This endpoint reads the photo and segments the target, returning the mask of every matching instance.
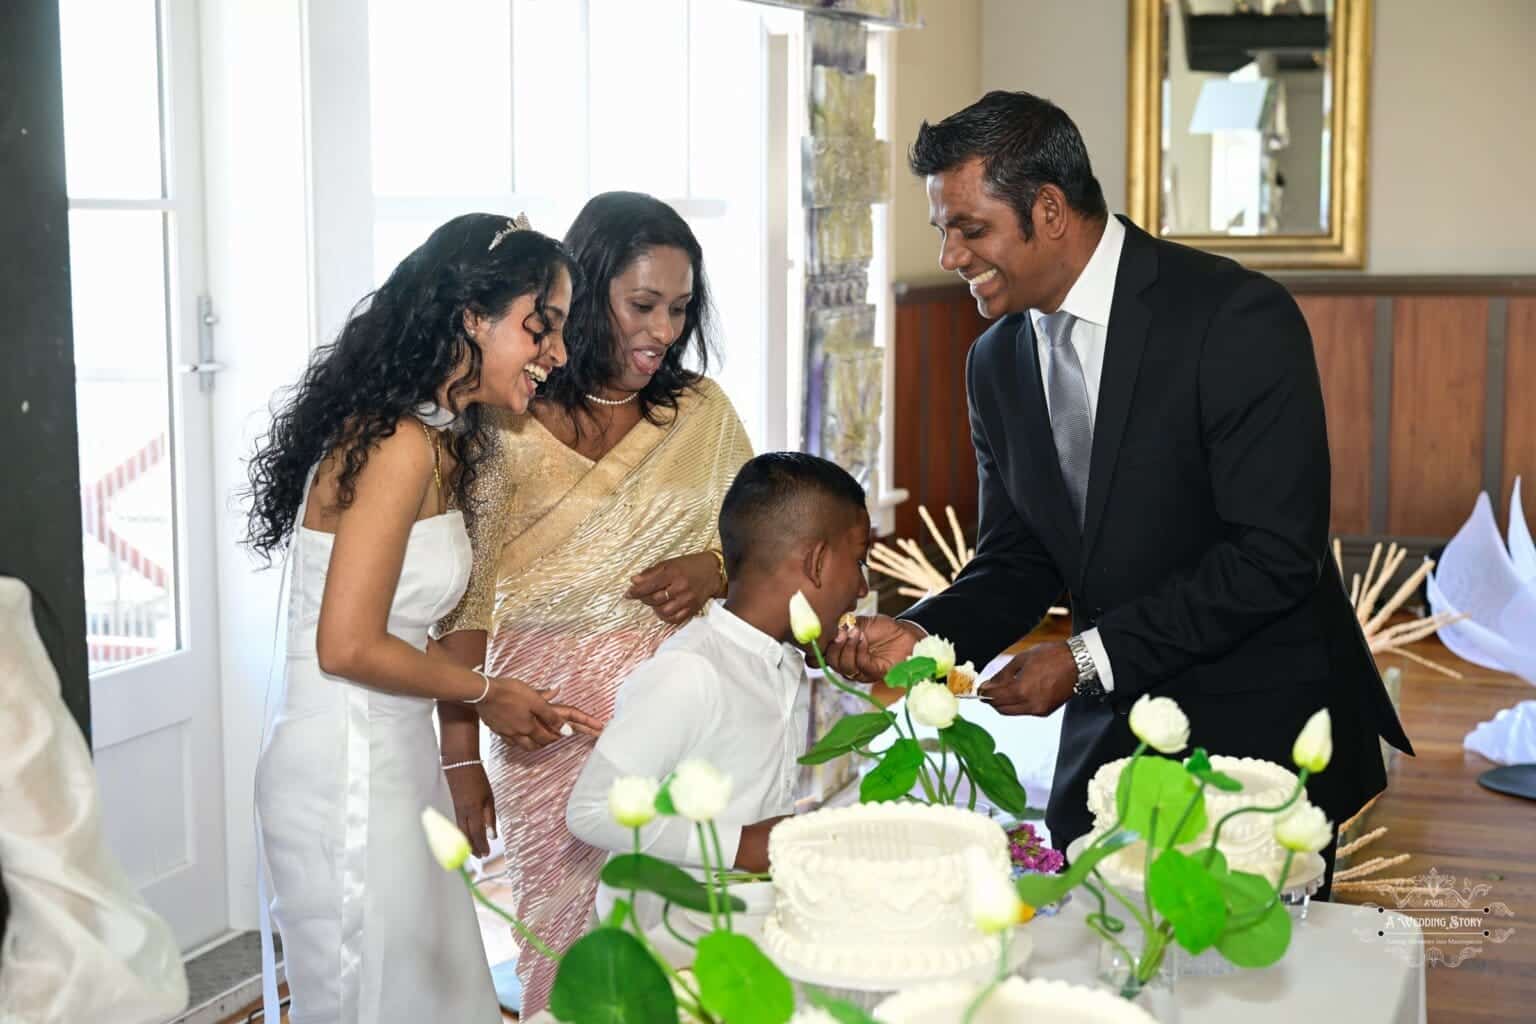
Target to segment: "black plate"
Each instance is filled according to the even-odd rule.
[[[1501,766],[1485,772],[1477,778],[1480,785],[1491,790],[1505,794],[1532,800],[1536,800],[1536,763]]]

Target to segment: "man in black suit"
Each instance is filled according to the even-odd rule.
[[[1130,753],[1135,741],[1126,719],[1133,701],[1147,693],[1175,698],[1191,720],[1191,746],[1291,765],[1291,746],[1308,717],[1326,705],[1333,723],[1334,756],[1327,770],[1309,781],[1309,796],[1337,824],[1386,786],[1378,736],[1411,753],[1328,551],[1330,471],[1321,389],[1308,328],[1291,296],[1275,282],[1232,261],[1152,238],[1128,221],[1110,216],[1077,127],[1056,105],[1026,93],[994,92],[935,125],[923,124],[909,157],[913,172],[926,178],[932,222],[943,236],[940,264],[965,278],[983,316],[997,321],[973,344],[966,367],[970,420],[979,473],[980,521],[976,555],[953,585],[895,620],[876,616],[840,633],[830,650],[833,664],[859,679],[876,680],[926,632],[950,638],[961,657],[983,665],[1034,627],[1063,592],[1070,595],[1074,635],[1067,641],[1039,645],[1013,659],[982,691],[1002,714],[1047,715],[1066,704],[1055,778],[1045,820],[1059,849],[1090,828],[1086,786],[1099,765]]]

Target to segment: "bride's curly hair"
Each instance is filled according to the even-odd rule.
[[[476,388],[480,381],[482,350],[465,328],[466,313],[497,320],[518,298],[535,295],[534,310],[523,324],[541,345],[548,331],[544,306],[562,268],[574,278],[577,270],[560,242],[533,230],[512,230],[506,217],[480,213],[462,215],[444,224],[397,266],[383,285],[356,305],[334,343],[318,348],[300,382],[288,390],[249,464],[247,547],[268,561],[294,531],[306,482],[313,468],[331,452],[341,457],[337,502],[344,509],[354,500],[356,479],[374,446],[393,434],[397,421],[423,403],[434,403],[445,381],[450,401]],[[488,451],[488,437],[478,403],[470,403],[445,439],[458,468],[451,485],[458,505],[468,513],[477,467]]]

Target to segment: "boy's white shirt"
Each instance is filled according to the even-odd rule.
[[[733,865],[743,827],[771,817],[793,813],[795,789],[807,738],[810,694],[802,652],[776,640],[731,613],[717,600],[631,672],[618,692],[614,717],[605,727],[575,785],[567,806],[567,825],[576,837],[616,855],[633,852],[633,832],[615,823],[608,808],[608,789],[621,776],[648,776],[662,780],[687,758],[702,758],[732,779],[730,802],[716,822],[725,867]],[[640,830],[642,851],[693,870],[702,865],[697,827],[683,817],[660,817]],[[636,913],[645,928],[660,923],[660,901],[642,898]],[[595,911],[605,918],[615,899],[629,896],[600,885]]]

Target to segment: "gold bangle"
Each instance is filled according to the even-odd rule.
[[[714,556],[717,562],[720,579],[720,596],[724,596],[728,591],[728,586],[729,582],[723,554],[719,549],[711,548],[706,551]]]

